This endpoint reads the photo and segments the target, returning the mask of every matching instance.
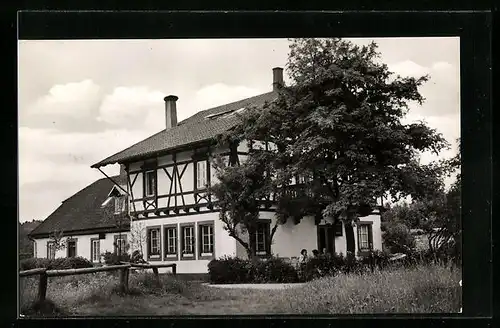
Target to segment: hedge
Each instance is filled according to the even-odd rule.
[[[25,259],[20,261],[20,269],[21,271],[33,269],[38,268],[46,268],[49,270],[60,270],[69,269],[84,268],[93,267],[93,264],[88,260],[82,257],[75,257],[71,258],[58,258],[54,259],[38,258],[33,258]]]
[[[210,282],[216,284],[229,283],[290,283],[298,281],[298,274],[294,267],[290,264],[279,258],[271,258],[264,261],[260,260],[256,261],[245,260],[237,258],[227,257],[212,260],[208,265],[209,278]]]
[[[249,261],[237,258],[227,257],[212,260],[208,266],[209,278],[210,282],[215,284],[250,283],[291,283],[309,281],[324,276],[334,275],[338,273],[362,273],[367,272],[376,267],[381,269],[387,266],[389,256],[387,253],[376,251],[369,257],[348,260],[345,256],[336,254],[328,257],[313,258],[309,259],[305,264],[300,264],[296,267],[282,259],[274,257],[264,260]]]

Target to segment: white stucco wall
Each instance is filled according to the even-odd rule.
[[[225,255],[232,256],[236,256],[236,242],[224,229],[218,213],[206,213],[202,214],[195,214],[191,215],[174,217],[158,218],[134,221],[132,224],[132,232],[139,225],[142,227],[138,229],[147,229],[147,227],[155,227],[160,226],[161,253],[163,256],[165,249],[165,239],[163,225],[177,225],[178,236],[177,241],[177,248],[179,253],[181,246],[181,242],[180,225],[186,223],[194,223],[196,236],[195,241],[195,260],[184,260],[180,259],[175,261],[154,261],[148,260],[154,263],[177,263],[177,273],[208,273],[208,268],[207,266],[210,261],[205,259],[198,259],[198,246],[200,241],[197,223],[204,221],[213,221],[214,225],[214,243],[215,257],[218,258]],[[144,254],[144,258],[148,259],[146,239],[143,245]],[[169,272],[171,268],[163,268],[159,272]]]
[[[83,257],[91,261],[91,239],[95,238],[99,238],[99,234],[92,234],[90,235],[77,235],[69,237],[77,240],[76,255],[78,257]],[[114,241],[115,235],[119,235],[121,233],[115,232],[111,233],[105,233],[105,239],[100,239],[100,253],[110,252],[114,252]],[[47,243],[50,239],[48,238],[35,239],[37,251],[36,258],[47,258]],[[65,248],[56,252],[56,258],[67,257],[67,248]],[[122,232],[121,235],[127,235],[127,240],[130,240],[130,232]]]

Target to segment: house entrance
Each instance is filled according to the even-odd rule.
[[[317,229],[318,233],[317,239],[318,243],[318,249],[320,252],[324,249],[327,253],[334,254],[335,252],[335,236],[342,236],[342,225],[339,221],[338,223],[334,224],[319,225]]]

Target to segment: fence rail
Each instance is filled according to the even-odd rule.
[[[48,277],[54,277],[102,272],[109,271],[120,271],[120,292],[128,292],[129,269],[134,268],[152,269],[158,284],[160,283],[158,268],[168,267],[172,268],[172,273],[176,276],[176,264],[144,264],[121,262],[123,264],[109,266],[86,268],[59,270],[48,270],[45,268],[38,268],[22,271],[19,272],[19,277],[26,277],[38,275],[39,277],[38,300],[41,302],[46,300]]]

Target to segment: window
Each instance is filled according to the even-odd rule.
[[[92,262],[100,262],[100,240],[98,239],[91,239],[91,258]]]
[[[207,183],[207,161],[200,161],[198,162],[197,163],[197,176],[196,183],[197,189],[203,189],[206,187]]]
[[[177,241],[178,243],[177,234],[177,226],[168,226],[164,228],[165,236],[165,257],[168,259],[177,259]]]
[[[36,241],[33,241],[33,257],[36,258],[37,256],[37,245]]]
[[[123,196],[116,196],[118,197],[114,197],[115,205],[115,209],[114,213],[116,214],[120,214],[120,213],[124,212],[125,208],[125,197]]]
[[[127,251],[127,242],[126,235],[115,235],[114,240],[115,253],[119,255],[125,254]]]
[[[309,182],[309,177],[305,175],[301,174],[300,173],[297,177],[297,184],[304,184],[308,182]]]
[[[321,253],[321,251],[326,251],[326,253],[334,254],[335,250],[335,226],[327,225],[321,225],[319,226],[318,227],[318,249]]]
[[[48,242],[47,245],[47,258],[50,259],[55,259],[55,252],[56,254],[55,246],[54,242]]]
[[[160,260],[161,251],[160,234],[160,229],[159,227],[155,227],[153,228],[149,228],[148,231],[148,257],[149,259],[153,259]]]
[[[200,256],[201,258],[205,257],[209,257],[209,258],[213,257],[214,253],[214,228],[213,221],[209,223],[199,223],[198,228],[199,226],[199,238],[200,236],[199,242]]]
[[[270,231],[269,230],[269,222],[261,222],[259,223],[258,223],[255,235],[255,243],[256,255],[267,255],[269,254],[268,239]]]
[[[67,257],[72,258],[72,257],[76,257],[76,240],[74,239],[68,239],[67,242]]]
[[[193,258],[194,256],[195,243],[194,234],[194,226],[190,225],[191,226],[183,226],[181,232],[182,230],[182,257],[184,257]]]
[[[148,171],[146,172],[145,173],[145,195],[146,197],[153,196],[156,194],[156,171]]]
[[[373,249],[372,240],[372,228],[371,224],[366,224],[360,223],[357,228],[358,234],[358,245],[359,251],[363,252],[364,251],[369,251]]]

